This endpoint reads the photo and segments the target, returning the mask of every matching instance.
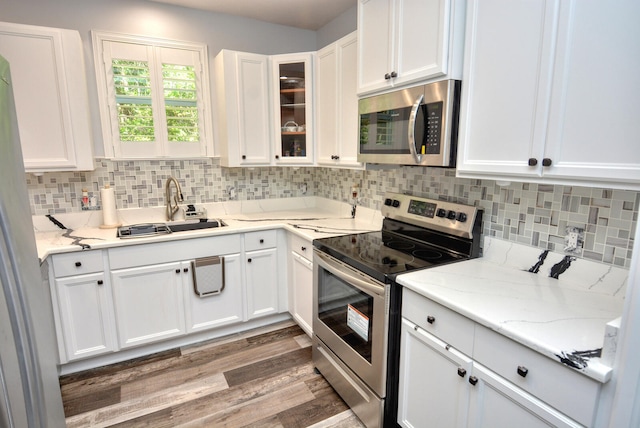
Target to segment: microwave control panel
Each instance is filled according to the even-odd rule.
[[[442,120],[443,112],[443,102],[436,102],[434,103],[430,103],[423,106],[425,127],[424,138],[422,142],[422,146],[419,149],[420,154],[439,154],[441,149],[441,143]]]

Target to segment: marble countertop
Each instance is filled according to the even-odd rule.
[[[573,260],[568,268],[556,278],[549,277],[551,267],[562,261],[565,254],[548,253],[537,274],[528,272],[539,260],[542,250],[513,243],[485,237],[483,257],[398,276],[397,281],[404,286],[556,361],[574,369],[600,382],[607,382],[611,376],[617,337],[617,324],[622,313],[628,275],[627,270],[581,259]]]
[[[102,211],[89,211],[54,215],[55,219],[62,223],[68,229],[62,230],[44,216],[34,216],[33,219],[38,257],[42,261],[52,254],[113,247],[223,235],[278,228],[282,228],[310,240],[318,238],[345,234],[381,230],[382,218],[379,212],[358,206],[355,219],[351,217],[351,208],[348,204],[315,197],[301,197],[284,199],[198,204],[206,209],[208,218],[221,219],[228,226],[217,228],[196,230],[146,237],[121,239],[116,236],[117,228],[101,229]],[[147,223],[166,223],[164,207],[117,210],[118,219],[124,225]]]

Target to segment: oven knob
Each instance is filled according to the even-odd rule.
[[[465,213],[461,212],[459,214],[458,212],[457,220],[460,222],[466,222],[467,218],[467,215]]]
[[[438,217],[444,218],[446,215],[446,210],[441,208],[437,210],[436,215]]]
[[[400,201],[396,200],[393,200],[392,205],[395,209],[396,208],[400,206]]]
[[[449,211],[447,214],[447,218],[451,220],[454,220],[456,217],[456,212],[454,211]]]
[[[386,198],[384,202],[384,205],[387,206],[391,206],[392,204],[392,199],[388,198]]]

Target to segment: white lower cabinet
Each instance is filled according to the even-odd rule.
[[[220,293],[208,295],[202,297],[195,293],[192,280],[188,285],[183,287],[185,303],[188,309],[186,312],[187,328],[188,333],[219,327],[243,321],[243,296],[241,266],[241,254],[232,254],[222,256],[224,267],[224,286]]]
[[[470,358],[454,349],[448,347],[445,343],[403,318],[401,334],[401,349],[398,423],[404,427],[420,427],[424,426],[458,428],[466,427],[469,396],[470,392],[466,380],[467,375],[471,370],[472,363]]]
[[[179,262],[154,265],[115,270],[111,272],[113,287],[115,313],[119,336],[120,349],[158,341],[181,335],[186,332],[183,296],[183,289],[188,278],[188,265]]]
[[[111,287],[103,272],[67,277],[54,280],[55,300],[58,306],[53,311],[58,313],[61,336],[59,340],[61,359],[62,363],[80,358],[84,358],[116,350],[116,338],[111,299]]]
[[[278,256],[277,230],[246,233],[244,238],[245,242],[245,275],[247,287],[246,303],[247,307],[247,319],[253,319],[281,312],[280,279],[280,266]]]
[[[290,235],[289,246],[290,250],[289,265],[289,302],[290,312],[293,318],[306,333],[311,337],[313,333],[312,326],[313,290],[313,265],[312,258],[313,248],[311,242],[294,235]]]
[[[458,314],[456,320],[453,312],[405,288],[403,296],[398,416],[397,421],[403,427],[443,427],[504,428],[577,427],[592,426],[600,390],[599,383],[535,352]],[[446,342],[424,329],[433,325],[446,335]],[[458,335],[447,335],[449,324],[462,328]],[[459,347],[467,349],[470,355],[459,351]],[[469,346],[469,337],[473,337],[473,347]]]

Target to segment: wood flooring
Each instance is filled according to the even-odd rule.
[[[146,357],[61,377],[60,382],[67,427],[238,427],[294,428],[301,427],[328,428],[364,427],[321,375],[315,373],[311,360],[311,340],[294,322],[285,322],[266,328],[188,347],[174,349]]]

